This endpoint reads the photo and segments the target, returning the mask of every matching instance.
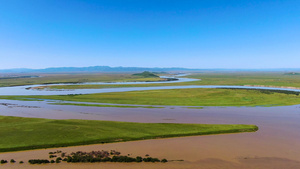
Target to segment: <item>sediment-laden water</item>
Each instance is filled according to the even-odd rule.
[[[183,106],[162,106],[165,108],[130,108],[108,107],[92,107],[68,105],[51,105],[49,101],[28,101],[0,100],[0,115],[41,118],[58,119],[76,119],[99,120],[158,123],[196,123],[219,124],[256,124],[260,129],[254,133],[226,134],[222,135],[200,136],[140,141],[99,145],[82,146],[65,148],[57,148],[65,151],[90,150],[116,149],[122,152],[134,155],[141,155],[148,154],[160,158],[165,158],[175,160],[185,160],[180,162],[172,162],[164,164],[84,164],[77,165],[71,164],[60,164],[55,166],[57,168],[71,167],[72,168],[99,168],[100,165],[105,168],[198,168],[300,168],[300,105],[271,107],[205,107],[202,109],[188,109]],[[0,154],[0,159],[5,158],[13,158],[17,160],[31,158],[41,158],[45,155],[46,159],[48,150],[35,150],[33,151],[6,153]],[[121,92],[126,89],[114,88],[110,89],[98,89],[104,91],[108,90]],[[7,164],[5,168],[18,168],[20,164]],[[24,168],[32,168],[40,166],[32,166],[24,164]],[[244,88],[244,86],[234,86],[234,88]],[[135,88],[135,90],[143,90],[146,88]],[[160,89],[158,88],[147,88],[146,90]],[[1,92],[4,91],[0,88],[0,95],[6,95]],[[208,86],[211,88],[216,88],[221,86]],[[26,91],[25,86],[19,88]],[[33,91],[38,92],[43,95],[43,91]],[[263,87],[262,89],[276,89]],[[295,89],[288,89],[292,91],[299,91]],[[54,167],[48,164],[49,168]],[[168,85],[165,89],[170,89]],[[233,88],[233,86],[228,86],[228,88]],[[194,86],[195,89],[200,86]],[[15,93],[10,94],[21,95]]]

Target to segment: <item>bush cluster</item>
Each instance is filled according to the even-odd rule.
[[[50,161],[46,159],[30,159],[28,162],[28,163],[33,164],[43,164],[50,163]]]
[[[94,163],[95,162],[144,162],[160,162],[160,160],[156,158],[150,158],[152,157],[145,158],[143,158],[139,156],[135,157],[137,158],[125,156],[113,156],[112,158],[110,157],[103,157],[105,158],[97,157],[96,158],[89,156],[80,156],[82,157],[77,156],[73,156],[73,157],[70,156],[66,158],[62,161],[66,161],[71,163],[86,162]]]
[[[164,159],[161,161],[157,158],[147,157],[148,158],[143,158],[139,156],[135,157],[121,156],[113,156],[112,158],[110,157],[103,157],[105,158],[97,157],[96,158],[89,156],[68,156],[68,157],[63,159],[63,161],[67,161],[69,163],[81,163],[79,162],[86,163],[103,162],[127,162],[125,163],[134,162],[168,162],[166,159]]]
[[[58,157],[56,155],[50,155],[49,158],[51,158]]]
[[[157,158],[147,157],[148,158],[143,158],[143,161],[146,162],[159,162],[161,161]]]
[[[3,160],[3,158],[0,162],[2,164],[8,163],[7,162],[7,160]]]
[[[67,154],[60,151],[54,152],[49,152],[50,156],[48,157],[52,158],[57,156],[53,154],[55,154],[62,156],[55,159],[56,160],[53,159],[50,161],[46,159],[32,159],[28,161],[31,164],[38,164],[55,163],[59,163],[63,161],[70,163],[84,163],[105,162],[155,162],[163,162],[161,163],[169,162],[165,159],[160,160],[157,158],[153,158],[148,155],[144,158],[140,156],[134,157],[129,157],[129,153],[127,156],[122,156],[120,152],[113,150],[109,151],[105,151],[100,151],[85,152],[81,151],[73,152],[71,154]]]

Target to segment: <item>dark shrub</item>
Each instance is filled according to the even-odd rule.
[[[153,158],[152,157],[151,162],[159,162],[161,161],[157,158]]]
[[[160,162],[160,160],[156,158],[148,157],[149,158],[144,158],[143,161],[146,162]]]
[[[3,164],[7,163],[7,160],[1,160],[0,163]]]
[[[136,157],[136,162],[142,162],[143,160],[143,158],[139,156]]]
[[[33,164],[42,164],[49,163],[49,160],[43,159],[30,159],[28,162],[28,163]]]
[[[67,157],[67,162],[72,162],[72,157],[67,156],[69,157]]]
[[[13,158],[12,160],[11,158],[10,163],[15,163],[16,162]]]
[[[106,157],[101,160],[102,162],[106,162],[111,161],[111,158],[110,157]]]
[[[56,155],[50,155],[49,158],[51,158],[58,157]]]
[[[59,157],[58,157],[55,162],[58,163],[60,163],[62,159]]]
[[[168,162],[168,160],[166,159],[162,159],[161,162],[164,163]]]

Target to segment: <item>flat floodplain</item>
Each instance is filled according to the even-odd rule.
[[[36,73],[35,76],[38,76],[34,78],[0,78],[0,87],[13,86],[31,85],[34,84],[45,84],[66,83],[75,83],[96,82],[120,82],[141,81],[157,81],[164,80],[158,77],[154,77],[146,78],[138,76],[133,76],[129,73],[122,73],[124,74],[116,73],[92,73],[86,74],[82,73],[62,74],[64,73],[54,74],[40,74]]]
[[[128,142],[58,148],[47,150],[40,150],[20,152],[0,153],[0,159],[27,160],[31,158],[48,158],[48,152],[59,149],[69,152],[76,151],[108,150],[115,149],[127,154],[144,156],[146,154],[160,158],[166,158],[172,160],[180,160],[164,164],[101,164],[102,168],[202,168],[299,168],[300,136],[298,130],[300,121],[298,95],[294,93],[287,93],[268,91],[233,89],[180,89],[181,90],[148,91],[128,92],[124,93],[129,100],[122,98],[121,93],[94,94],[86,95],[58,96],[29,96],[24,98],[52,97],[57,99],[90,102],[111,103],[115,103],[120,99],[126,105],[112,106],[82,106],[89,103],[74,103],[66,102],[67,105],[59,105],[47,104],[47,101],[34,101],[0,100],[4,103],[12,103],[16,105],[0,105],[0,114],[6,116],[14,116],[55,119],[78,119],[118,121],[152,123],[187,123],[210,124],[256,124],[259,128],[258,132],[246,133],[187,137],[164,139],[158,139]],[[284,75],[269,77],[272,75],[256,75],[250,78],[247,74],[245,78],[232,80],[237,77],[241,77],[245,75],[210,75],[206,77],[200,74],[194,75],[203,80],[192,82],[183,82],[187,85],[196,84],[210,84],[215,83],[225,85],[264,85],[297,87],[298,76]],[[55,168],[99,168],[100,164],[55,164]],[[164,105],[157,109],[149,109],[142,106],[152,105]],[[20,168],[20,164],[7,164],[5,168]],[[21,168],[38,168],[41,166],[34,166],[25,163]],[[210,105],[223,106],[221,107],[207,107],[200,104],[206,103]],[[142,107],[133,108],[126,104],[137,104]],[[282,85],[278,82],[282,79],[290,82]],[[190,106],[204,106],[199,109],[191,109]],[[43,165],[43,168],[53,168],[53,165]],[[3,96],[2,98],[19,99],[24,96],[16,98]],[[201,102],[200,95],[204,98],[205,102]],[[184,106],[188,101],[193,104]],[[152,84],[156,85],[169,85],[167,84]],[[239,107],[224,107],[229,106],[241,106]],[[183,85],[173,83],[172,85]]]
[[[253,168],[296,168],[300,166],[298,160],[300,148],[300,135],[298,131],[299,125],[299,105],[291,106],[265,107],[205,107],[202,109],[189,109],[178,106],[170,106],[159,109],[131,108],[101,107],[88,107],[67,105],[63,106],[59,105],[50,105],[40,101],[12,101],[16,106],[10,108],[6,106],[0,106],[1,115],[8,115],[47,118],[56,118],[67,119],[72,118],[85,119],[103,119],[113,121],[130,121],[146,123],[193,123],[224,124],[256,124],[259,128],[258,132],[234,134],[202,136],[196,136],[177,138],[149,140],[117,143],[104,144],[64,148],[56,148],[52,149],[5,153],[0,153],[0,159],[8,159],[23,160],[37,158],[48,158],[48,152],[59,150],[70,152],[79,151],[106,150],[116,149],[125,154],[132,154],[132,156],[149,154],[159,158],[166,158],[172,160],[185,160],[183,161],[177,161],[164,164],[87,164],[54,164],[56,168],[64,168],[68,167],[75,168],[85,167],[92,168],[99,168],[100,165],[104,168],[176,168],[207,168],[211,167],[218,168]],[[5,168],[40,168],[40,166],[35,166],[27,164],[5,164]],[[41,106],[38,108],[22,108],[21,105],[36,106]],[[50,164],[42,166],[46,168],[54,167]]]
[[[103,85],[69,85],[49,86],[48,89],[84,89],[107,88],[128,87],[138,87],[161,86],[165,86],[188,85],[224,85],[255,86],[268,86],[285,87],[289,87],[300,88],[300,75],[292,75],[281,72],[260,72],[262,73],[250,72],[236,73],[232,72],[224,73],[219,72],[213,73],[206,72],[202,73],[195,73],[187,76],[188,78],[201,79],[200,81],[185,82],[181,83],[153,84],[137,84],[125,85],[127,84],[113,85],[109,84]],[[108,78],[105,82],[109,82]]]
[[[59,100],[70,101],[84,102],[107,103],[127,104],[150,105],[166,105],[189,106],[270,106],[291,105],[300,104],[300,97],[298,92],[287,92],[266,90],[228,89],[174,89],[170,90],[159,90],[141,91],[127,92],[105,93],[94,94],[78,95],[64,95],[42,96],[0,96],[0,98],[7,99],[26,99],[26,98]]]

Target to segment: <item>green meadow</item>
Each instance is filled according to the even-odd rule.
[[[201,79],[200,81],[187,82],[175,83],[167,83],[159,84],[155,83],[151,84],[116,84],[94,85],[60,85],[50,86],[46,88],[53,89],[82,89],[103,88],[107,88],[128,87],[138,87],[161,86],[168,86],[191,85],[236,85],[240,86],[249,85],[261,85],[266,86],[289,87],[300,87],[300,75],[296,74],[294,75],[286,74],[282,72],[240,72],[236,73],[232,72],[224,72],[220,73],[208,72],[203,73],[194,73],[186,77],[190,78]]]
[[[192,78],[201,79],[201,81],[192,82],[188,82],[188,84],[209,85],[238,85],[242,86],[247,85],[261,85],[268,86],[289,87],[300,87],[300,75],[292,75],[281,72],[226,72],[216,72],[212,73],[196,73],[188,76],[186,77]]]
[[[123,82],[142,81],[158,81],[165,80],[158,77],[151,77],[135,76],[130,74],[122,73],[123,74],[118,73],[112,74],[114,73],[107,74],[109,73],[92,73],[86,74],[82,73],[78,74],[75,73],[71,74],[33,74],[41,77],[33,78],[13,78],[9,79],[5,78],[0,78],[0,87],[13,86],[27,85],[38,84],[45,84],[66,83],[74,83],[95,82]]]
[[[126,141],[174,137],[215,134],[247,132],[253,132],[258,130],[258,127],[254,125],[243,125],[239,124],[229,125],[221,124],[223,125],[215,124],[186,124],[164,123],[143,123],[121,122],[86,120],[54,120],[50,119],[28,118],[4,116],[0,116],[0,133],[1,137],[0,142],[0,152],[34,149],[71,146],[101,143],[120,142]]]
[[[0,96],[0,99],[13,99],[22,100],[31,98],[38,99],[50,99],[57,100],[85,102],[108,103],[126,104],[149,105],[165,105],[188,106],[272,106],[293,105],[300,104],[300,97],[297,92],[284,92],[280,91],[258,90],[236,89],[170,89],[166,90],[154,90],[142,91],[126,92],[104,93],[95,94],[77,95],[65,95],[43,96]]]
[[[149,84],[136,84],[130,85],[126,84],[120,85],[107,84],[103,85],[74,85],[54,86],[48,87],[54,89],[66,89],[89,88],[100,88],[123,87],[135,87],[158,86],[166,86],[189,85],[255,85],[259,85],[285,87],[300,87],[300,74],[292,74],[281,72],[203,72],[201,73],[194,73],[186,77],[190,78],[201,79],[201,81],[186,82],[179,83]],[[29,85],[34,84],[44,84],[67,83],[73,83],[96,82],[112,82],[147,81],[159,81],[164,79],[156,77],[150,77],[136,76],[129,73],[122,73],[124,74],[116,73],[112,73],[108,74],[102,73],[96,73],[86,74],[82,73],[74,74],[33,74],[41,77],[35,78],[24,78],[0,79],[0,87],[9,86]]]

